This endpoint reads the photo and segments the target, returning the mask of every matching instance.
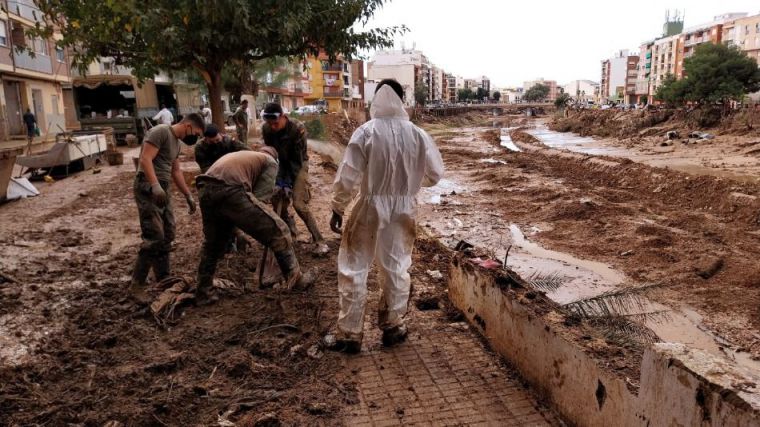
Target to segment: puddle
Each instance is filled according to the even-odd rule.
[[[515,128],[501,128],[500,139],[501,140],[500,145],[505,148],[511,151],[516,152],[521,152],[522,150],[514,144],[514,143],[511,139],[509,132]]]
[[[537,271],[544,273],[556,273],[566,277],[566,281],[559,289],[547,293],[548,297],[562,305],[575,300],[591,297],[616,289],[625,281],[625,276],[620,272],[603,263],[576,258],[571,255],[546,249],[535,243],[529,241],[517,225],[511,223],[510,231],[514,247],[518,251],[514,256],[510,255],[508,265],[525,278]],[[667,319],[660,319],[646,322],[646,326],[653,330],[664,342],[677,342],[719,356],[727,357],[742,366],[760,371],[760,362],[752,360],[749,354],[744,352],[739,353],[730,349],[728,343],[702,326],[702,317],[695,311],[687,307],[674,309],[643,298],[641,308],[625,314],[632,314],[661,311],[668,311]]]
[[[459,193],[463,192],[463,188],[455,182],[445,178],[442,178],[434,187],[424,187],[421,191],[425,198],[427,203],[434,204],[441,204],[442,194],[451,194],[452,192]]]
[[[527,129],[526,132],[536,137],[544,144],[549,147],[563,149],[590,155],[601,155],[626,157],[630,154],[627,150],[619,148],[602,146],[598,141],[590,137],[584,137],[571,133],[562,133],[550,130],[544,125],[539,125],[534,128]]]

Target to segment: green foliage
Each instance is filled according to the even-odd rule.
[[[420,83],[415,86],[414,93],[414,98],[417,106],[424,106],[427,102],[429,89],[427,85],[423,83]]]
[[[307,135],[309,138],[318,139],[323,139],[325,135],[325,127],[321,120],[317,119],[312,119],[305,122],[304,125],[306,129]]]
[[[498,91],[494,91],[492,95],[492,98],[497,102],[499,101],[501,97],[501,93]]]
[[[56,29],[63,35],[56,45],[69,48],[74,66],[82,70],[99,57],[113,57],[116,64],[130,67],[139,80],[153,78],[159,71],[180,72],[195,68],[208,87],[213,115],[219,126],[223,117],[221,109],[222,70],[231,63],[248,69],[257,61],[279,57],[300,57],[319,54],[321,48],[333,59],[339,55],[352,58],[358,50],[392,46],[393,35],[406,31],[405,27],[376,28],[367,31],[357,30],[356,22],[366,23],[387,0],[290,0],[283,2],[264,0],[217,0],[209,4],[190,0],[155,0],[149,1],[127,0],[33,0],[46,20],[29,31],[31,36],[51,37]]]
[[[475,95],[475,97],[476,99],[481,101],[487,98],[488,96],[488,91],[481,87],[479,87],[476,92]]]
[[[536,84],[527,90],[523,95],[523,99],[526,101],[533,102],[544,101],[547,97],[551,89],[546,85],[540,84]]]
[[[459,89],[457,93],[458,100],[462,102],[474,99],[475,95],[471,89],[467,88],[468,89]]]
[[[751,93],[760,90],[760,71],[755,59],[749,57],[736,47],[731,47],[721,44],[706,43],[696,47],[693,55],[684,60],[684,78],[677,80],[672,76],[668,76],[655,93],[655,99],[662,101],[670,105],[681,105],[687,102],[691,102],[699,104],[718,103],[725,103],[731,101],[741,101],[747,93]]]
[[[571,100],[571,98],[569,94],[563,92],[563,93],[559,94],[556,99],[555,98],[554,105],[558,108],[562,108],[566,106]]]

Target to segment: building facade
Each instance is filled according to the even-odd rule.
[[[28,108],[35,114],[41,134],[53,134],[78,125],[75,116],[65,114],[68,107],[73,107],[73,96],[68,53],[63,49],[57,48],[53,39],[28,38],[24,30],[35,26],[41,15],[32,0],[18,0],[16,1],[3,1],[0,13],[0,74],[2,81],[0,88],[0,136],[5,139],[14,138],[26,138],[26,128],[21,118]]]
[[[551,102],[555,101],[559,93],[559,89],[556,81],[550,80],[546,80],[543,78],[537,78],[539,79],[524,82],[523,87],[523,93],[528,90],[535,85],[540,84],[547,86],[549,90],[546,101]]]
[[[611,58],[602,61],[601,65],[600,98],[602,103],[629,102],[635,95],[635,89],[638,70],[639,54],[629,54],[629,50],[620,50]]]
[[[304,104],[311,104],[324,102],[328,110],[338,112],[351,107],[360,107],[364,104],[360,97],[362,91],[359,87],[358,80],[355,80],[352,74],[352,63],[339,57],[332,63],[324,52],[318,56],[308,58],[310,72],[308,77],[310,82],[310,94],[304,94]]]
[[[563,86],[563,91],[571,97],[574,101],[582,103],[596,102],[599,91],[599,83],[589,80],[575,80]]]

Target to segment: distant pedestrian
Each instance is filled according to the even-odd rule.
[[[212,112],[208,105],[209,104],[204,104],[200,111],[201,111],[201,115],[204,119],[205,123],[208,125],[213,123],[212,116]]]
[[[23,120],[26,126],[27,130],[27,137],[29,142],[31,142],[36,134],[37,122],[36,118],[29,108],[27,108],[26,112],[23,116]]]
[[[243,100],[240,105],[236,110],[232,117],[234,123],[236,127],[238,141],[244,144],[247,144],[248,132],[249,115],[248,114],[248,100]]]
[[[157,122],[160,126],[161,124],[170,125],[174,122],[174,116],[168,108],[162,103],[161,109],[152,119]]]

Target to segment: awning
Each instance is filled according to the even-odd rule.
[[[121,85],[134,85],[134,83],[131,76],[113,76],[110,75],[106,76],[93,76],[81,78],[74,78],[72,83],[74,87],[84,87],[90,89],[94,89],[102,85],[118,86]]]

